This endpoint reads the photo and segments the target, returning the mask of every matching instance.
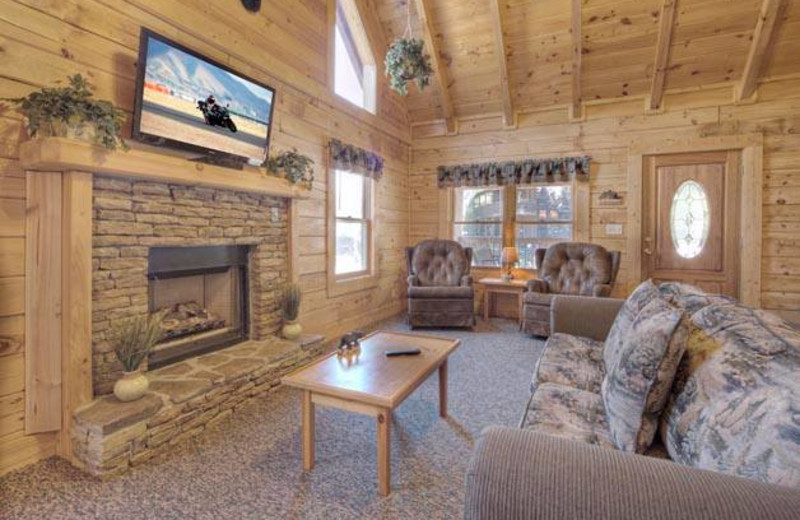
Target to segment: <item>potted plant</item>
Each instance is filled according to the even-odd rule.
[[[301,292],[298,284],[290,284],[285,291],[283,297],[283,306],[285,323],[282,329],[282,334],[284,338],[291,340],[298,339],[302,333],[302,328],[298,320],[301,298]]]
[[[154,347],[164,336],[162,325],[164,313],[138,316],[113,322],[107,334],[107,338],[124,369],[123,377],[114,384],[114,395],[121,401],[125,402],[137,400],[145,394],[149,387],[149,381],[140,368],[142,361],[147,357]]]
[[[295,147],[290,150],[282,151],[268,157],[262,165],[273,175],[279,175],[282,171],[285,178],[292,184],[296,184],[301,182],[305,183],[310,191],[314,179],[313,160],[308,156],[299,152]]]
[[[68,78],[70,84],[65,87],[45,88],[20,98],[9,98],[3,99],[17,104],[19,111],[25,116],[27,131],[30,137],[66,137],[91,141],[113,151],[119,147],[127,150],[127,146],[120,134],[126,119],[125,111],[114,106],[108,101],[94,99],[89,85],[79,73]]]
[[[433,73],[433,69],[430,62],[430,56],[424,52],[424,44],[422,40],[405,36],[402,38],[398,38],[390,47],[385,58],[385,73],[389,80],[389,86],[399,94],[405,96],[408,92],[407,84],[411,81],[416,81],[418,88],[422,91],[430,82],[430,78]]]

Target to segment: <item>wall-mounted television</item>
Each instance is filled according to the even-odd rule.
[[[136,101],[133,126],[133,138],[147,143],[198,152],[200,156],[223,162],[260,164],[267,155],[272,124],[275,93],[274,89],[144,28],[141,33],[136,91]]]

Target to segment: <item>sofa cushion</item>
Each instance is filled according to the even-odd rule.
[[[607,413],[611,435],[615,445],[623,451],[644,453],[652,442],[658,425],[658,418],[664,407],[679,363],[686,347],[689,327],[682,311],[661,298],[655,298],[640,311],[622,342],[621,348],[611,357],[606,359],[606,375],[602,385],[602,394]]]
[[[690,316],[706,306],[714,304],[731,304],[736,303],[736,299],[723,295],[706,293],[701,289],[692,285],[676,282],[665,282],[658,285],[658,290],[661,295],[669,299],[672,303],[681,308]]]
[[[474,294],[474,287],[448,286],[429,287],[413,286],[408,288],[408,297],[416,299],[472,299]]]
[[[546,434],[609,448],[614,447],[609,434],[608,425],[602,399],[598,394],[552,383],[540,384],[531,397],[522,424],[523,428]]]
[[[611,359],[617,359],[624,339],[628,333],[635,319],[641,310],[654,299],[659,297],[659,293],[657,288],[651,280],[646,280],[637,287],[625,302],[617,315],[606,339],[604,351],[605,369],[608,371]]]
[[[544,306],[550,306],[553,298],[558,295],[550,293],[526,292],[523,296],[523,300],[525,304],[530,304]]]
[[[731,304],[718,304],[704,307],[692,317],[692,328],[686,354],[681,364],[669,403],[662,417],[662,437],[669,454],[675,461],[696,467],[793,487],[800,487],[800,332],[773,314]]]
[[[599,394],[604,375],[603,353],[603,342],[566,334],[557,333],[549,337],[538,363],[531,386],[533,392],[539,384],[548,383],[555,383]]]

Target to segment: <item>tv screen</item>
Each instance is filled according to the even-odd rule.
[[[222,154],[246,159],[252,164],[260,164],[267,154],[273,114],[274,89],[253,80],[148,30],[143,28],[140,47],[136,112],[134,119],[134,137],[149,143],[173,146],[209,154]]]

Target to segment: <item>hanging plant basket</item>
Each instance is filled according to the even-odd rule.
[[[423,90],[430,82],[430,78],[433,73],[429,55],[424,52],[424,44],[422,40],[404,37],[398,39],[390,46],[385,59],[385,73],[390,81],[390,87],[402,96],[408,95],[408,83],[412,81],[416,82],[419,89]]]

